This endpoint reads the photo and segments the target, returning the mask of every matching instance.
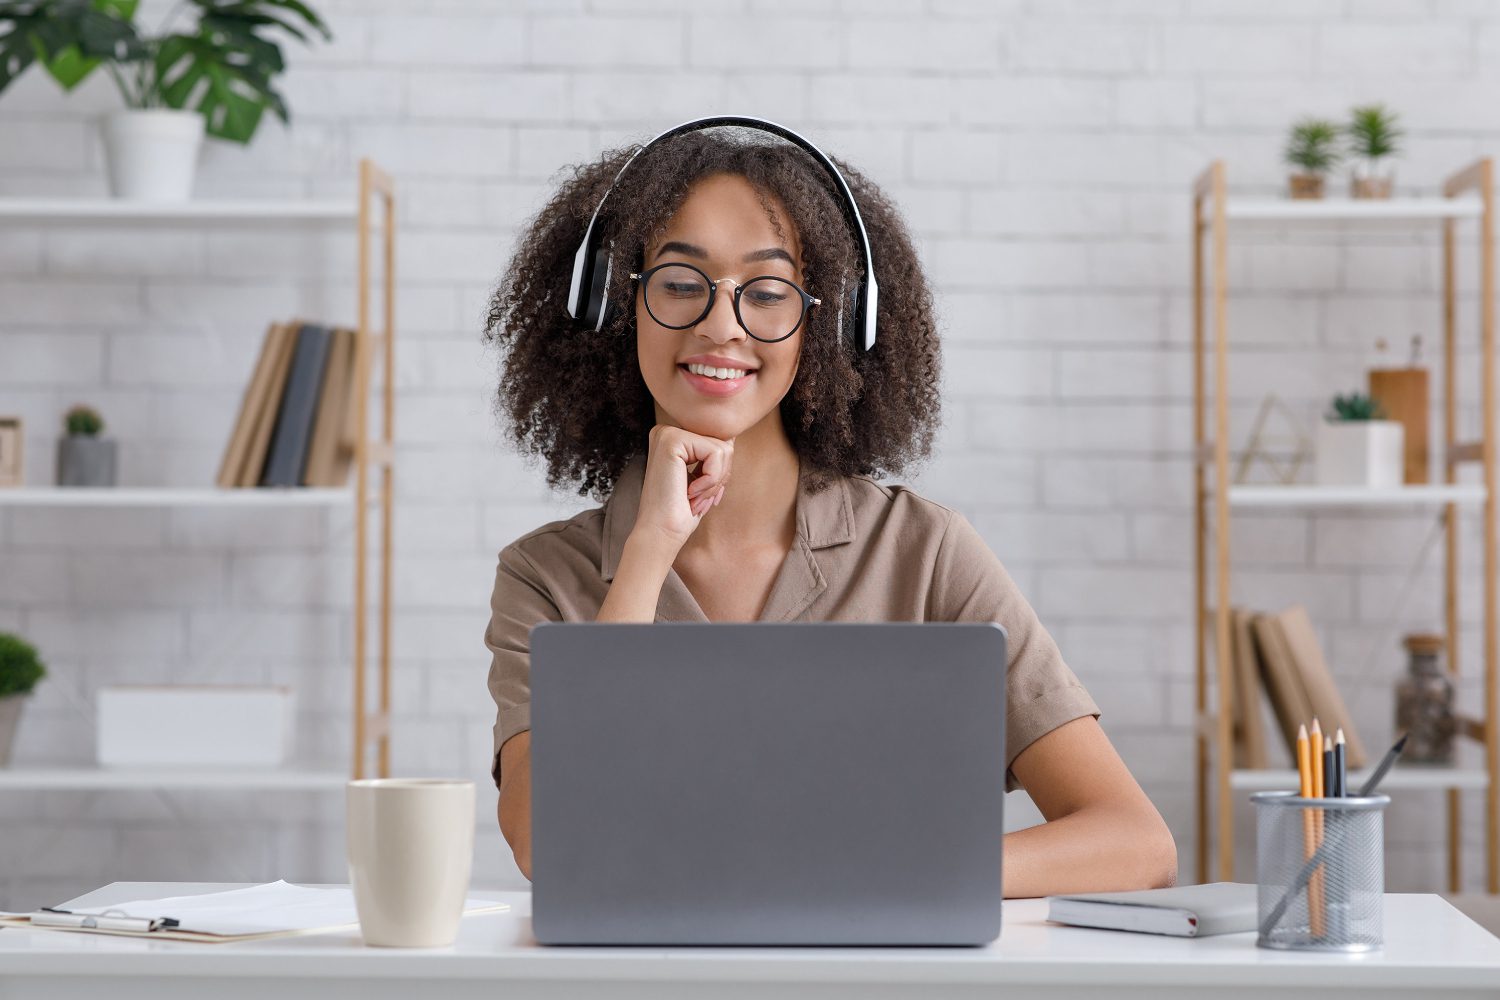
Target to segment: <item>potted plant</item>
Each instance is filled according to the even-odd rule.
[[[47,674],[35,648],[17,636],[7,633],[0,633],[0,767],[8,764],[24,701],[38,682]]]
[[[58,461],[58,482],[59,486],[100,487],[114,486],[116,479],[116,442],[100,437],[104,424],[102,417],[94,408],[79,404],[69,409],[64,417],[65,435],[59,440]]]
[[[1339,129],[1336,123],[1306,116],[1293,125],[1284,153],[1284,160],[1295,169],[1289,176],[1289,194],[1294,199],[1319,199],[1323,197],[1326,173],[1340,162],[1341,152],[1338,147]]]
[[[1388,158],[1398,152],[1402,131],[1398,128],[1396,115],[1379,103],[1353,108],[1351,120],[1346,129],[1354,159],[1354,167],[1351,179],[1351,195],[1356,198],[1391,198],[1393,186],[1393,170],[1385,166]]]
[[[1404,457],[1404,428],[1400,422],[1386,419],[1379,403],[1367,394],[1355,392],[1335,396],[1331,408],[1318,428],[1316,451],[1316,482],[1322,485],[1356,485],[1372,487],[1397,487],[1403,483]]]
[[[102,64],[121,93],[126,109],[105,116],[102,123],[111,192],[115,197],[159,201],[185,201],[190,197],[199,146],[204,135],[248,144],[266,110],[288,123],[288,109],[270,81],[286,67],[273,35],[281,31],[307,42],[306,26],[331,39],[324,22],[300,0],[187,0],[175,5],[154,34],[142,34],[133,20],[140,0],[20,0],[0,5],[0,92],[36,61],[64,88],[70,91]],[[197,12],[196,24],[174,31],[176,18],[189,8]]]

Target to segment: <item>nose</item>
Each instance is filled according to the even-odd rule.
[[[699,335],[717,344],[721,344],[744,339],[748,336],[735,318],[733,306],[734,282],[733,278],[722,278],[715,281],[717,289],[709,313],[698,323],[695,329]],[[723,286],[723,282],[728,282],[730,287],[726,290]]]

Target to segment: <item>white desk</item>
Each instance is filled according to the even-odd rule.
[[[752,949],[546,948],[531,937],[529,892],[474,892],[512,903],[512,912],[466,917],[459,941],[452,949],[394,950],[363,948],[356,932],[252,943],[215,945],[16,929],[0,929],[0,1000],[202,1000],[291,1000],[298,997],[423,1000],[603,997],[615,998],[790,997],[1103,997],[1109,1000],[1212,995],[1215,1000],[1259,996],[1290,987],[1317,988],[1317,997],[1389,996],[1500,997],[1500,942],[1436,895],[1389,895],[1386,908],[1386,948],[1360,957],[1257,950],[1251,933],[1192,940],[1064,927],[1044,923],[1044,900],[1006,901],[1001,938],[985,949]],[[233,887],[228,885],[117,883],[71,902],[80,906]]]

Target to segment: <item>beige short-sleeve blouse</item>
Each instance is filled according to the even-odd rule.
[[[1100,713],[1098,707],[1064,661],[1057,646],[993,552],[963,515],[900,486],[885,486],[863,476],[842,477],[816,495],[807,488],[807,467],[802,468],[796,511],[796,539],[774,581],[760,621],[994,621],[1008,630],[1006,790],[1019,787],[1010,768],[1017,755],[1040,736],[1073,719]],[[492,774],[499,785],[499,749],[507,739],[529,728],[529,629],[539,621],[593,621],[604,600],[636,516],[644,474],[645,456],[638,456],[627,465],[606,504],[532,530],[501,550],[485,642],[493,655],[487,684],[497,706]],[[674,570],[663,583],[656,621],[700,622],[709,621]]]

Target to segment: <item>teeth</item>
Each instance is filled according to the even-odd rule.
[[[734,368],[713,367],[695,363],[689,363],[686,367],[693,373],[722,380],[742,377],[747,374],[747,370]]]

